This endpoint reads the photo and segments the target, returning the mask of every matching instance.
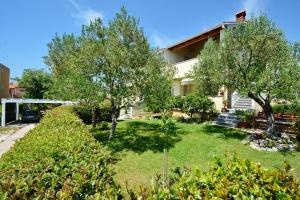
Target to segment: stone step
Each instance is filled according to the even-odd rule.
[[[251,104],[236,104],[233,106],[234,108],[239,107],[251,107],[253,105]]]
[[[219,116],[216,118],[221,119],[235,120],[237,120],[241,119],[237,116]]]
[[[234,113],[236,112],[222,112],[218,115],[221,116],[231,117],[234,116],[232,117],[238,116]]]
[[[238,127],[238,124],[232,123],[221,122],[217,121],[213,121],[213,123],[211,124],[218,125],[219,125],[227,127]]]
[[[237,102],[240,102],[238,101],[243,102],[251,102],[253,100],[249,99],[238,99]]]
[[[235,106],[234,108],[237,110],[244,109],[242,110],[247,109],[251,109],[253,107],[249,106]]]
[[[252,104],[252,101],[238,101],[234,104]]]
[[[235,109],[232,109],[228,112],[224,112],[220,113],[218,117],[213,121],[213,124],[228,127],[238,127],[238,125],[240,121],[240,117],[235,114]]]
[[[247,109],[251,109],[252,107],[252,100],[250,98],[240,97],[237,101],[233,106],[234,109],[240,109],[242,110]]]
[[[233,120],[231,119],[238,120],[241,118],[238,116],[226,116],[220,115],[216,118],[225,119],[226,119]]]
[[[240,122],[236,120],[224,120],[218,119],[214,121],[216,122],[230,124],[237,124]]]
[[[252,104],[252,102],[250,101],[238,101],[234,104]]]

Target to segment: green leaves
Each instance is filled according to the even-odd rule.
[[[241,159],[235,155],[232,155],[227,158],[226,162],[217,159],[215,164],[207,173],[202,173],[198,170],[182,169],[184,170],[177,169],[170,182],[172,183],[168,189],[155,189],[160,192],[149,191],[147,195],[143,194],[145,196],[149,199],[154,198],[163,199],[158,197],[181,199],[215,199],[213,198],[229,199],[233,198],[238,199],[255,199],[259,198],[266,199],[291,199],[298,198],[300,194],[299,192],[300,182],[292,178],[292,176],[288,175],[290,168],[288,170],[276,171],[270,171],[263,168],[260,165],[250,161]]]
[[[48,44],[48,56],[45,57],[45,61],[52,71],[54,75],[54,86],[53,84],[51,95],[56,98],[81,101],[83,104],[96,105],[105,99],[110,101],[112,108],[111,116],[114,122],[117,115],[119,117],[120,110],[135,104],[141,100],[146,99],[146,102],[158,102],[157,99],[170,95],[171,73],[173,72],[169,66],[164,61],[162,57],[157,50],[151,49],[149,44],[139,23],[139,20],[128,14],[124,6],[106,26],[102,23],[101,19],[97,19],[88,25],[83,26],[82,32],[80,36],[75,38],[74,34],[66,34],[61,38],[57,36]],[[112,134],[116,126],[115,121],[112,130]]]
[[[119,186],[114,183],[112,179],[112,173],[108,168],[107,164],[109,158],[103,148],[93,137],[89,132],[87,128],[75,114],[70,107],[59,107],[46,113],[40,124],[34,129],[24,138],[18,142],[14,146],[10,151],[1,157],[0,164],[0,175],[1,179],[0,186],[0,196],[6,196],[10,199],[35,199],[54,199],[58,198],[65,199],[94,199],[97,195],[102,197],[115,199],[120,196]]]
[[[242,94],[246,95],[250,92],[259,96],[263,94],[267,97],[272,99],[277,98],[289,98],[296,92],[291,89],[297,79],[295,75],[299,73],[299,66],[298,68],[289,45],[284,36],[283,32],[271,21],[265,16],[253,17],[245,23],[238,24],[235,29],[232,29],[224,33],[224,38],[220,47],[220,57],[223,68],[224,77],[223,81],[226,86],[231,86]]]
[[[38,99],[42,99],[46,96],[48,91],[52,84],[52,79],[50,74],[42,69],[25,69],[21,77],[22,78],[16,78],[17,82],[18,82],[18,86],[26,89],[25,97],[30,98]]]
[[[282,31],[270,20],[265,16],[252,17],[249,21],[239,23],[233,27],[232,26],[220,33],[222,38],[218,46],[213,40],[208,40],[199,56],[198,63],[194,67],[193,76],[198,87],[198,92],[211,95],[222,85],[233,91],[237,91],[240,95],[250,97],[261,106],[268,118],[268,132],[274,136],[278,135],[274,125],[275,122],[272,109],[270,105],[272,101],[277,99],[294,100],[299,97],[300,85],[299,78],[300,74],[299,53],[299,47],[296,43],[292,48],[288,43]]]
[[[222,82],[222,67],[220,63],[220,55],[218,51],[219,47],[219,46],[215,40],[209,39],[205,44],[202,50],[198,56],[198,62],[193,66],[193,70],[191,74],[191,75],[194,80],[196,87],[196,91],[200,94],[204,96],[215,96],[218,92],[221,86]]]
[[[166,112],[170,110],[169,104],[169,100],[171,97],[171,87],[175,71],[175,68],[164,61],[161,54],[157,52],[151,52],[151,53],[147,62],[147,65],[145,69],[145,76],[146,78],[142,80],[138,83],[141,87],[141,95],[144,99],[148,110],[152,112]]]
[[[192,93],[183,98],[183,111],[189,115],[189,116],[193,117],[193,114],[201,114],[201,118],[203,117],[202,114],[203,114],[209,111],[212,111],[214,107],[214,103],[207,97],[203,96],[201,96],[195,93]],[[204,121],[203,120],[203,119],[200,120]]]

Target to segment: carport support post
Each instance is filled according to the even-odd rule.
[[[3,127],[5,127],[5,120],[6,112],[5,114],[6,108],[6,103],[7,102],[3,101],[3,98],[1,102],[2,102],[2,110],[1,125]]]
[[[16,121],[19,120],[19,103],[16,103]]]

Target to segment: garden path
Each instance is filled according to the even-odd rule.
[[[14,133],[10,135],[7,135],[1,138],[0,143],[0,157],[12,147],[17,140],[22,138],[32,129],[37,125],[35,124],[30,124],[28,125],[27,125],[18,130]]]

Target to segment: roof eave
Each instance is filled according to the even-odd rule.
[[[183,44],[192,40],[196,38],[214,31],[218,29],[224,29],[226,24],[236,24],[236,22],[224,22],[220,24],[219,25],[214,27],[210,29],[193,36],[176,43],[168,47],[162,49],[166,49],[171,50],[175,48],[180,45],[184,45]]]

